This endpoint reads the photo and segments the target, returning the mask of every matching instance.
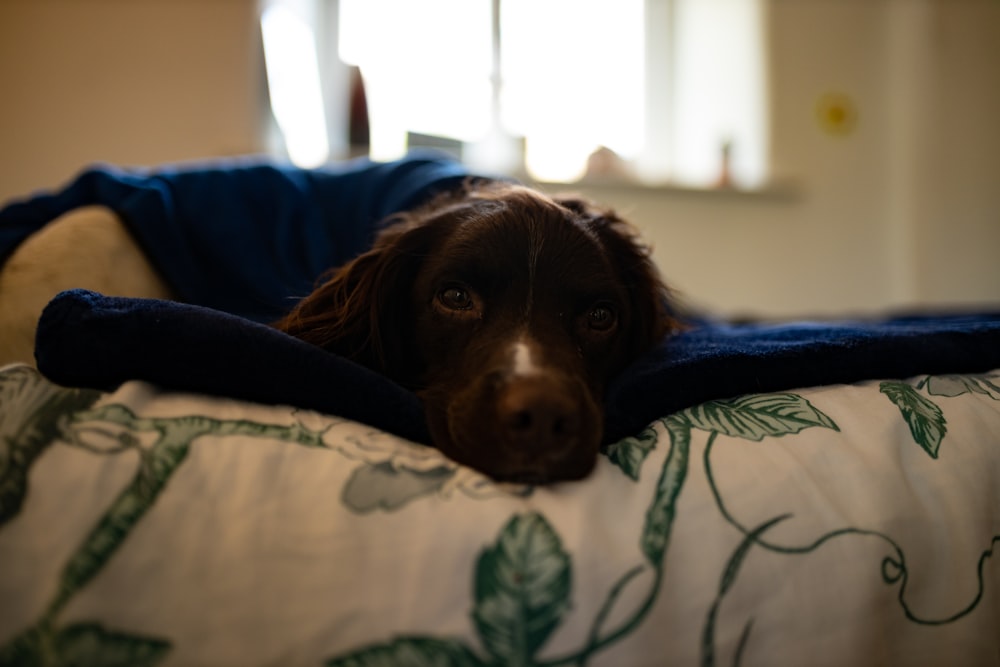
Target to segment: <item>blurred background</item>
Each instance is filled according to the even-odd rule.
[[[723,315],[779,318],[868,315],[904,309],[980,309],[1000,307],[1000,0],[0,0],[0,203],[60,185],[94,161],[139,166],[261,153],[309,167],[359,154],[390,160],[413,146],[436,146],[482,170],[510,173],[553,192],[571,189],[613,206],[642,228],[665,275],[689,302]]]

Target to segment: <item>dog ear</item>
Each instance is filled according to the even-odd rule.
[[[638,355],[652,347],[670,333],[679,329],[679,324],[673,316],[672,294],[661,278],[660,272],[653,261],[650,247],[642,241],[638,229],[610,210],[598,207],[583,199],[576,197],[557,197],[557,202],[583,218],[588,227],[595,233],[608,253],[613,265],[629,295],[630,301],[631,321],[627,326],[627,347],[632,355]]]
[[[326,274],[317,288],[302,300],[284,318],[272,325],[295,337],[341,355],[382,373],[395,380],[405,383],[412,354],[407,354],[406,346],[413,340],[411,290],[422,261],[429,253],[436,235],[433,229],[402,218],[379,237],[374,247],[345,265]]]

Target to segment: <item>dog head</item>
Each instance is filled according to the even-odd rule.
[[[633,228],[615,215],[576,198],[551,198],[521,186],[493,182],[444,196],[419,209],[399,216],[380,236],[373,249],[336,271],[277,325],[286,332],[371,367],[417,392],[423,402],[434,445],[448,456],[498,479],[534,482],[584,478],[595,465],[603,428],[602,398],[607,381],[666,334],[672,323],[666,312],[666,290]]]

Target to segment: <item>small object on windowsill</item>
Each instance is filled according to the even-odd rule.
[[[716,181],[702,184],[670,180],[654,180],[644,179],[631,163],[606,146],[598,147],[588,158],[586,171],[582,178],[573,182],[545,181],[534,180],[533,185],[554,191],[568,187],[601,190],[607,189],[632,190],[678,195],[738,197],[789,200],[797,198],[802,192],[796,181],[788,179],[769,180],[765,183],[748,187],[740,184],[732,175],[732,143],[726,140],[721,147],[722,162],[719,176]]]
[[[447,154],[461,161],[465,159],[463,142],[454,138],[407,131],[406,135],[407,141],[407,149],[410,150],[423,148],[436,150]]]
[[[732,140],[726,140],[721,144],[720,159],[720,173],[715,185],[716,189],[734,189],[735,187],[733,182],[731,165],[732,161]]]
[[[634,179],[627,163],[613,150],[605,146],[600,146],[588,156],[584,180],[601,180],[624,181]]]
[[[370,145],[370,123],[366,91],[363,77],[360,68],[352,65],[350,75],[350,84],[349,115],[348,123],[350,156],[360,156],[368,154]]]
[[[803,193],[802,185],[795,179],[777,178],[755,186],[742,186],[718,187],[714,184],[698,184],[668,180],[645,180],[630,173],[604,176],[592,176],[588,173],[580,180],[570,183],[564,182],[529,180],[533,185],[551,191],[559,191],[569,188],[594,191],[594,197],[604,196],[604,191],[631,191],[662,194],[672,196],[686,196],[724,199],[773,200],[792,201],[801,197]]]

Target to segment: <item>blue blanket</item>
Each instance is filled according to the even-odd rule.
[[[80,290],[63,293],[48,306],[39,324],[36,353],[40,370],[57,383],[109,390],[129,379],[142,379],[172,389],[313,409],[361,421],[417,441],[428,441],[421,408],[416,396],[373,372],[260,324],[277,318],[312,287],[319,274],[369,247],[380,219],[413,206],[470,176],[463,166],[443,157],[422,155],[383,165],[361,160],[314,171],[257,162],[202,164],[140,173],[108,168],[89,169],[60,192],[36,196],[0,209],[0,262],[24,238],[58,215],[85,204],[103,204],[117,211],[184,303],[108,297]],[[607,441],[634,434],[658,417],[709,400],[800,387],[927,374],[980,372],[1000,368],[1000,313],[902,318],[881,321],[737,326],[707,320],[666,341],[617,378],[606,395]]]
[[[261,322],[275,321],[294,305],[295,301],[310,292],[321,272],[342,264],[369,247],[381,221],[392,214],[412,208],[442,190],[455,187],[471,175],[463,165],[445,156],[427,153],[384,164],[361,159],[309,170],[252,159],[162,167],[154,171],[124,170],[108,166],[89,168],[58,192],[42,194],[11,204],[0,211],[0,263],[28,236],[53,219],[82,205],[105,205],[120,216],[179,300],[228,312]]]
[[[422,443],[429,441],[417,396],[363,367],[262,325],[221,311],[166,301],[114,298],[79,290],[64,292],[51,302],[41,318],[35,352],[40,370],[58,384],[110,389],[129,379],[144,379],[166,388],[219,395],[272,404],[288,404],[354,419]],[[709,400],[818,385],[918,375],[982,372],[1000,367],[1000,315],[901,318],[876,322],[802,323],[763,326],[704,323],[672,337],[628,369],[612,384],[606,398],[606,442],[635,434],[657,418]]]

